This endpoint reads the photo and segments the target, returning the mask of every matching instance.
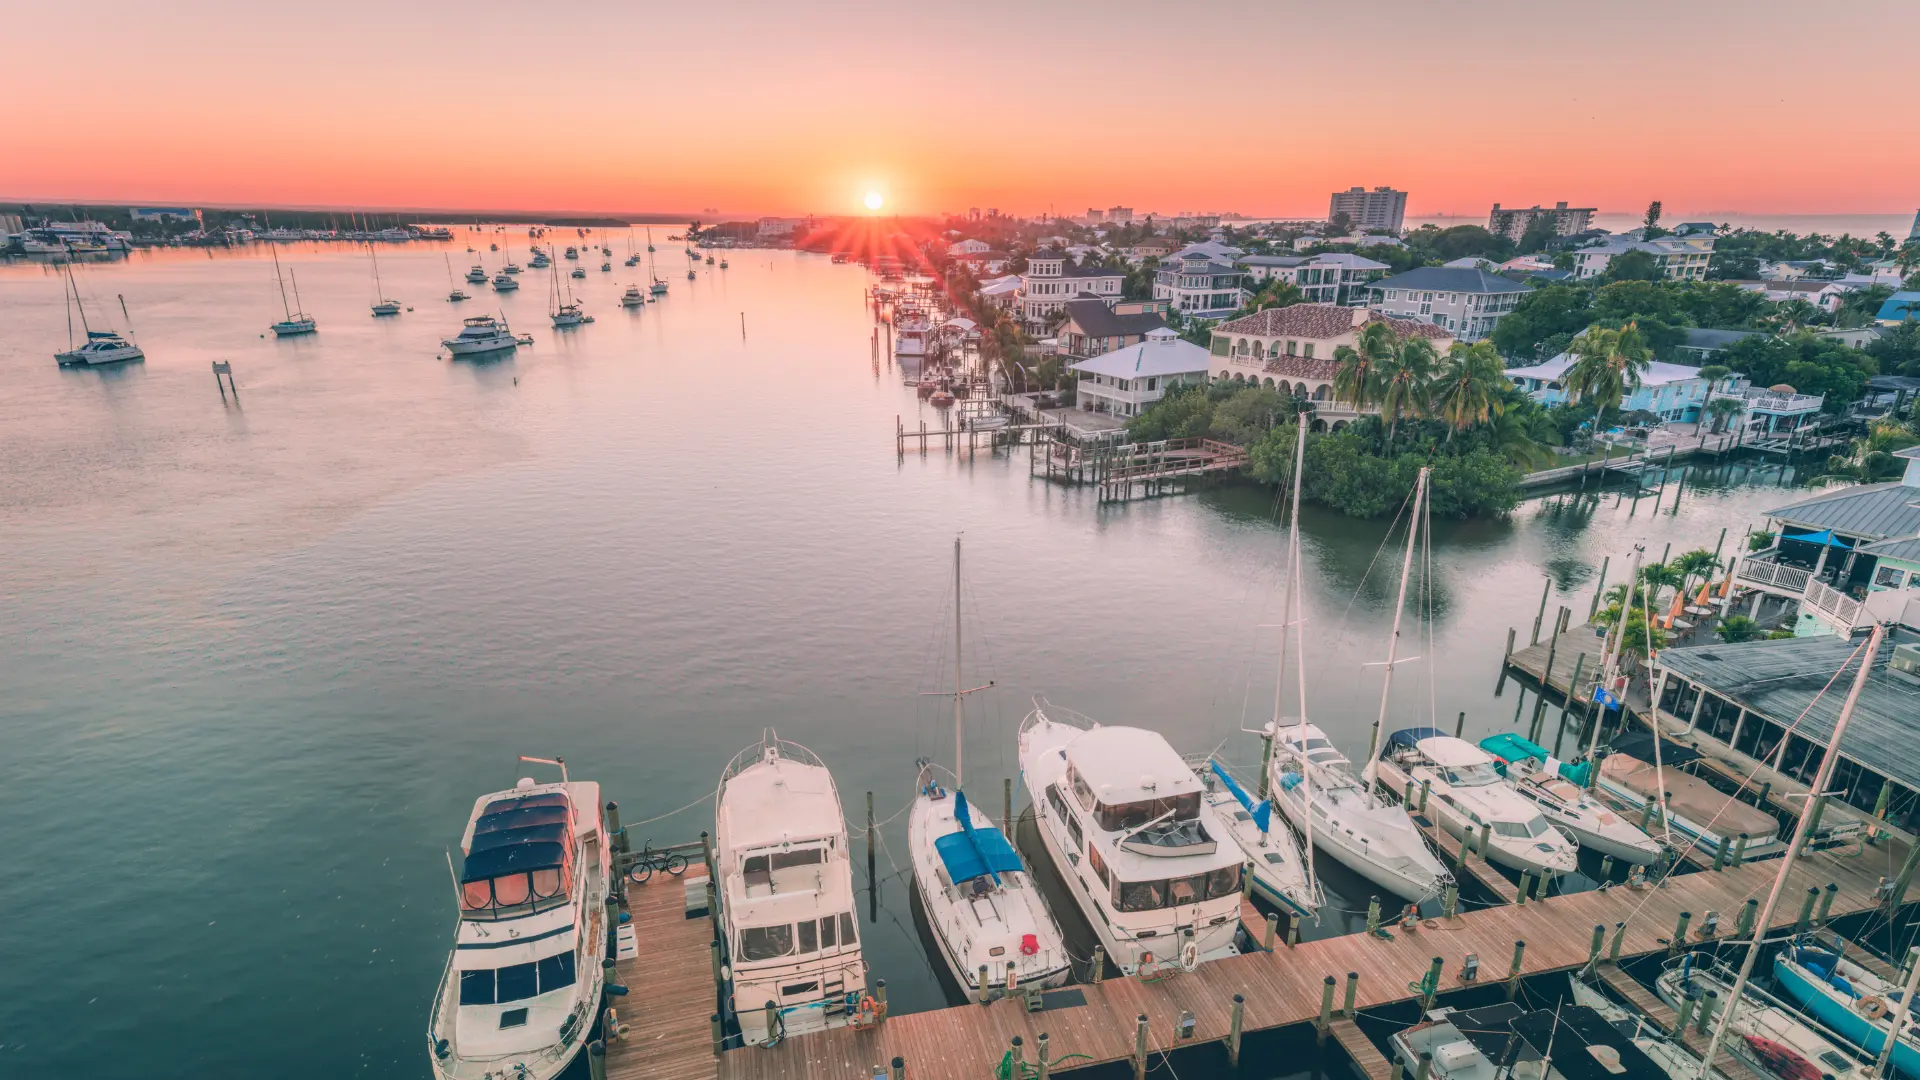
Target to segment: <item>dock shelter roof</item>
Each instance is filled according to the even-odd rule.
[[[1790,725],[1800,718],[1796,734],[1822,744],[1830,737],[1857,667],[1849,663],[1846,672],[1835,675],[1859,642],[1830,635],[1668,649],[1659,654],[1658,664],[1675,675],[1694,682],[1776,724]],[[1920,792],[1920,756],[1913,752],[1920,729],[1920,686],[1887,669],[1894,646],[1920,642],[1920,634],[1898,629],[1888,632],[1866,682],[1842,745],[1843,755],[1859,764]]]
[[[1897,482],[1854,486],[1804,499],[1768,510],[1765,515],[1785,523],[1817,530],[1828,530],[1848,536],[1875,540],[1920,535],[1920,489]]]

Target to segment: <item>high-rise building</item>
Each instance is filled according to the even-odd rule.
[[[1089,208],[1086,212],[1086,219],[1089,224],[1094,224],[1101,223],[1104,219],[1104,212],[1096,208]]]
[[[1543,216],[1553,218],[1556,235],[1569,236],[1586,231],[1591,225],[1591,219],[1597,208],[1570,208],[1567,202],[1559,201],[1552,209],[1545,209],[1537,204],[1529,208],[1504,208],[1498,203],[1492,204],[1487,231],[1518,241],[1536,219]]]
[[[1111,222],[1122,224],[1128,224],[1132,222],[1134,213],[1132,208],[1121,206],[1110,207],[1106,212],[1107,219]]]
[[[1398,233],[1403,225],[1407,193],[1383,186],[1370,190],[1356,186],[1344,192],[1334,192],[1330,198],[1329,220],[1342,213],[1346,213],[1354,229],[1380,229]]]

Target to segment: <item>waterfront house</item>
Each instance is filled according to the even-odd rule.
[[[1271,278],[1286,281],[1299,289],[1305,302],[1358,305],[1366,303],[1368,285],[1379,278],[1389,269],[1387,265],[1347,252],[1324,252],[1316,255],[1247,255],[1238,257],[1234,262],[1244,270],[1251,281],[1263,283]]]
[[[1000,275],[1004,273],[1011,258],[1008,253],[990,249],[982,251],[964,253],[955,257],[955,262],[966,266],[977,277],[984,275]]]
[[[1057,334],[1061,351],[1071,357],[1094,357],[1143,342],[1149,332],[1166,327],[1165,313],[1168,307],[1165,301],[1120,301],[1112,303],[1097,297],[1083,296],[1066,302],[1066,317]]]
[[[1077,376],[1076,395],[1078,407],[1086,411],[1130,417],[1137,415],[1174,388],[1207,384],[1211,358],[1207,350],[1179,338],[1174,332],[1164,326],[1147,332],[1144,341],[1073,364],[1070,368]]]
[[[1122,294],[1124,274],[1101,267],[1076,265],[1060,250],[1048,248],[1029,255],[1027,270],[1021,277],[1019,312],[1030,334],[1043,331],[1067,302],[1083,293],[1105,299],[1117,300]]]
[[[1171,308],[1189,316],[1216,318],[1229,314],[1240,306],[1245,296],[1242,286],[1245,271],[1231,262],[1218,260],[1203,250],[1191,250],[1165,260],[1156,271],[1153,288],[1155,299],[1168,301]]]
[[[1367,305],[1393,317],[1425,320],[1442,327],[1460,341],[1473,342],[1490,335],[1500,318],[1513,309],[1532,286],[1477,268],[1423,267],[1369,283]]]
[[[1605,273],[1613,258],[1630,251],[1642,251],[1652,256],[1656,266],[1667,280],[1705,280],[1716,239],[1710,235],[1669,236],[1647,241],[1628,234],[1603,237],[1574,251],[1575,277],[1579,279],[1592,278]]]
[[[1708,381],[1700,376],[1700,368],[1654,361],[1641,375],[1639,385],[1628,390],[1621,403],[1621,410],[1654,413],[1666,422],[1689,422],[1698,420],[1709,397]],[[1551,406],[1565,403],[1571,399],[1561,380],[1575,360],[1569,353],[1562,353],[1539,365],[1506,369],[1505,376],[1519,389],[1541,404]],[[1731,392],[1745,386],[1742,376],[1729,376],[1720,383]]]
[[[1383,321],[1401,335],[1417,335],[1432,340],[1436,350],[1444,354],[1453,340],[1442,327],[1423,321],[1388,318],[1367,309],[1331,304],[1298,304],[1267,309],[1220,324],[1212,329],[1210,351],[1214,359],[1215,378],[1264,386],[1314,402],[1318,416],[1314,428],[1342,427],[1359,414],[1334,398],[1333,381],[1339,366],[1333,355],[1340,346],[1354,344],[1359,329],[1372,321]]]

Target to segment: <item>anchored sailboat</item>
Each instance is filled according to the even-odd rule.
[[[946,968],[962,988],[984,980],[977,988],[985,994],[989,983],[1011,993],[1022,989],[1063,985],[1071,971],[1063,934],[1047,908],[1036,882],[1009,840],[1013,822],[1004,820],[999,829],[965,797],[962,785],[964,699],[968,694],[991,687],[962,688],[960,540],[956,537],[954,551],[954,691],[955,755],[951,791],[939,780],[942,769],[922,760],[907,823],[913,876]]]
[[[397,315],[401,310],[402,305],[397,301],[385,297],[378,267],[376,250],[373,244],[369,242],[368,251],[372,262],[375,300],[371,306],[372,314],[376,317]]]
[[[144,360],[144,351],[114,331],[94,331],[88,321],[73,272],[72,266],[69,262],[66,266],[65,297],[67,305],[69,349],[55,354],[57,364],[61,366],[95,366]],[[76,345],[73,322],[76,311],[80,318],[82,337]],[[119,300],[131,334],[131,324],[123,296]]]
[[[291,271],[287,271],[287,277],[293,277],[294,306],[289,308],[287,298],[287,281],[282,276],[276,245],[270,247],[275,266],[276,276],[283,302],[283,320],[275,323],[270,328],[277,337],[293,336],[314,333],[318,326],[312,317],[299,310],[299,298],[297,282]]]

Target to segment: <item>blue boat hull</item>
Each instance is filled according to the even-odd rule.
[[[1775,983],[1785,995],[1797,1003],[1822,1024],[1871,1056],[1877,1057],[1884,1044],[1886,1028],[1870,1021],[1851,1006],[1851,999],[1832,986],[1811,976],[1805,969],[1788,961],[1783,952],[1774,962]],[[1896,1042],[1892,1060],[1893,1069],[1908,1077],[1920,1080],[1920,1051],[1905,1040]]]

